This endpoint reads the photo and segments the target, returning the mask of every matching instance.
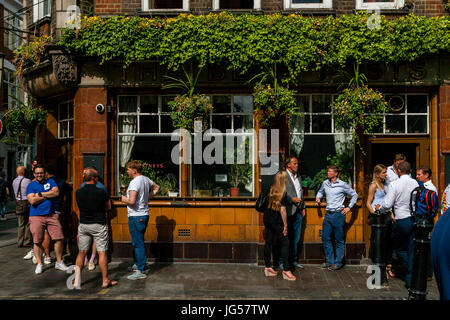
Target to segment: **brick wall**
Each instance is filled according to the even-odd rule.
[[[440,146],[440,154],[442,155],[440,158],[440,167],[441,169],[439,173],[440,175],[440,183],[439,190],[443,190],[446,186],[445,185],[445,174],[444,155],[450,155],[450,84],[440,86],[439,93],[438,110],[439,110]]]
[[[141,10],[141,0],[95,0],[95,14],[100,15],[127,14],[131,15],[138,14]],[[440,15],[448,15],[449,13],[444,10],[442,0],[406,0],[405,5],[411,4],[415,5],[410,9],[414,14],[419,15],[433,16]],[[354,12],[356,0],[333,0],[333,8],[335,11],[337,16],[344,14],[350,14]],[[190,0],[190,11],[194,14],[208,14],[212,9],[212,0]],[[283,11],[283,0],[261,0],[261,7],[264,12],[270,13]],[[403,10],[400,14],[405,14],[409,10]],[[391,15],[388,11],[387,14]]]

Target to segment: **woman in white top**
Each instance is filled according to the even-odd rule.
[[[382,205],[386,196],[388,187],[386,183],[387,172],[387,168],[382,164],[377,164],[374,168],[373,176],[373,180],[369,186],[368,195],[366,203],[366,206],[370,214],[374,214],[376,205]],[[385,260],[387,264],[386,267],[386,271],[388,272],[389,276],[393,277],[394,275],[391,270],[392,266],[392,251],[390,241],[392,224],[395,220],[391,211],[390,214],[386,215],[386,222],[387,226],[385,234],[386,250]],[[372,247],[369,254],[372,258]]]

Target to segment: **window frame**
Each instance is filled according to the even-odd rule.
[[[222,10],[231,10],[229,11],[238,10],[251,10],[253,9],[226,9],[220,8],[220,0],[212,0],[212,7],[213,11]],[[261,9],[261,0],[253,0],[253,5],[254,3],[253,10],[262,10]]]
[[[13,87],[15,90],[15,98],[19,101],[23,101],[23,99],[21,99],[21,91],[17,76],[14,76],[14,74],[16,71],[5,67],[3,73],[4,71],[4,77],[3,82],[6,87],[7,95],[4,100],[3,102],[5,106],[6,105],[5,109],[7,110],[11,109],[8,103],[12,98],[10,98],[12,89]],[[13,75],[15,82],[11,82],[11,75],[12,77]],[[14,101],[15,106],[19,102],[15,101]]]
[[[321,3],[293,3],[292,0],[284,0],[284,9],[332,9],[333,7],[333,0],[325,0]]]
[[[52,9],[51,4],[51,0],[33,0],[33,23],[37,22],[42,19],[46,17],[50,17]],[[45,8],[43,4],[47,2],[48,4],[48,13],[45,14],[44,11]]]
[[[356,0],[356,10],[367,10],[388,9],[392,9],[397,10],[402,8],[405,4],[405,0],[395,0],[392,2],[364,2],[364,0]]]
[[[74,106],[73,100],[70,100],[62,102],[58,103],[58,111],[57,109],[58,115],[57,121],[58,125],[58,129],[57,127],[58,135],[57,133],[58,140],[69,139],[73,139],[74,127],[74,113],[72,110],[72,117],[70,118],[61,119],[61,106],[65,105],[68,109],[69,111],[70,105]],[[62,137],[60,134],[60,126],[62,122],[67,122],[68,127],[67,128],[67,136]],[[72,126],[72,136],[70,136],[70,126]]]
[[[158,12],[177,11],[182,12],[189,11],[190,9],[190,1],[188,0],[183,0],[183,8],[179,8],[159,9],[154,9],[150,8],[150,0],[141,0],[141,5],[142,11],[147,12]]]
[[[4,46],[8,48],[12,51],[17,49],[23,41],[23,35],[21,31],[22,27],[23,19],[22,17],[9,10],[4,7],[4,23],[7,29],[13,29],[18,31],[5,30],[4,37]],[[10,40],[14,39],[11,45]]]

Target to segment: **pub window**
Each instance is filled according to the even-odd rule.
[[[254,159],[255,149],[254,136],[253,97],[248,95],[211,95],[213,110],[210,120],[210,128],[203,133],[202,145],[196,149],[195,143],[199,141],[194,138],[200,134],[195,132],[192,142],[191,196],[201,197],[252,196],[254,187],[253,175],[254,171]],[[212,157],[217,157],[218,161],[207,160],[208,155]],[[213,144],[218,147],[211,152]],[[199,159],[200,151],[203,156]],[[227,149],[227,138],[229,148]]]
[[[332,8],[332,0],[284,0],[284,5],[285,9],[308,8]]]
[[[143,96],[118,96],[118,147],[119,153],[117,159],[118,173],[118,185],[121,192],[125,191],[129,181],[126,172],[126,164],[131,160],[139,160],[143,162],[145,168],[144,174],[159,185],[161,188],[159,195],[164,196],[180,196],[179,178],[180,174],[180,166],[174,163],[171,158],[172,150],[178,146],[179,141],[172,141],[171,135],[174,130],[170,116],[170,108],[167,102],[173,100],[174,96],[141,95]]]
[[[403,7],[405,1],[403,0],[356,0],[356,9],[358,10],[362,10],[373,9],[371,10],[380,9],[399,9]]]
[[[4,95],[4,105],[5,109],[12,109],[18,106],[19,102],[23,101],[24,97],[23,90],[20,89],[17,77],[14,70],[4,69],[4,84],[3,89]]]
[[[237,9],[253,9],[257,10],[261,9],[261,0],[213,0],[213,10],[226,9],[236,10]]]
[[[51,15],[51,6],[50,1],[52,0],[33,0],[33,22],[37,22],[39,20],[43,18]]]
[[[334,120],[331,108],[331,104],[335,96],[328,94],[315,94],[313,95],[301,95],[297,96],[297,104],[300,115],[292,117],[289,128],[290,132],[290,141],[289,154],[298,158],[299,162],[299,172],[304,180],[314,180],[314,177],[323,169],[327,167],[328,163],[327,158],[338,157],[346,163],[353,163],[353,156],[354,148],[350,133],[337,130],[334,125]],[[349,173],[350,183],[353,176]],[[314,189],[311,185],[310,190]]]
[[[22,38],[21,27],[22,18],[16,15],[12,12],[5,9],[4,14],[5,28],[8,30],[5,30],[5,46],[11,50],[14,50],[18,48],[22,42]]]
[[[73,103],[71,100],[70,102],[66,102],[58,104],[58,138],[61,139],[69,138],[73,138]]]
[[[142,7],[143,11],[157,11],[159,10],[164,11],[171,10],[188,11],[189,9],[189,0],[142,0]]]

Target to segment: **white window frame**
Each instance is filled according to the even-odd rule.
[[[75,128],[72,128],[72,136],[70,136],[70,126],[74,127],[74,120],[73,115],[74,117],[73,110],[72,111],[72,116],[71,118],[61,119],[61,109],[63,106],[69,109],[71,104],[73,109],[73,102],[74,101],[70,100],[68,101],[62,102],[58,104],[58,117],[57,121],[58,123],[58,134],[57,132],[58,139],[68,139],[73,138],[73,129]],[[66,122],[67,124],[67,136],[62,137],[60,134],[60,126],[62,122]]]
[[[399,9],[403,7],[404,7],[404,0],[395,0],[392,2],[364,2],[364,0],[356,0],[356,10],[367,10],[388,9]]]
[[[293,3],[292,0],[284,0],[284,9],[296,9],[300,8],[307,9],[331,9],[333,6],[333,0],[323,0],[322,3]]]
[[[141,0],[141,3],[142,11],[162,12],[167,11],[181,11],[179,12],[185,11],[189,11],[190,7],[189,6],[189,0],[183,0],[183,8],[177,9],[151,9],[150,6],[150,0]]]
[[[5,27],[9,29],[14,29],[12,30],[5,30],[5,47],[9,48],[10,50],[14,50],[18,48],[22,42],[23,38],[21,30],[22,26],[23,18],[11,11],[5,8],[4,11],[4,19]],[[19,31],[12,31],[17,30]]]
[[[51,15],[51,0],[33,0],[33,22],[36,22],[44,18],[45,17],[50,17]],[[49,6],[49,11],[48,13],[44,15],[44,3],[47,2],[48,2]]]
[[[213,0],[212,5],[213,5],[213,9],[214,11],[219,10],[221,10],[220,5],[220,0]],[[253,0],[254,4],[253,10],[261,10],[261,0]],[[229,9],[227,10],[231,10],[233,9]],[[239,9],[234,9],[237,10]]]

